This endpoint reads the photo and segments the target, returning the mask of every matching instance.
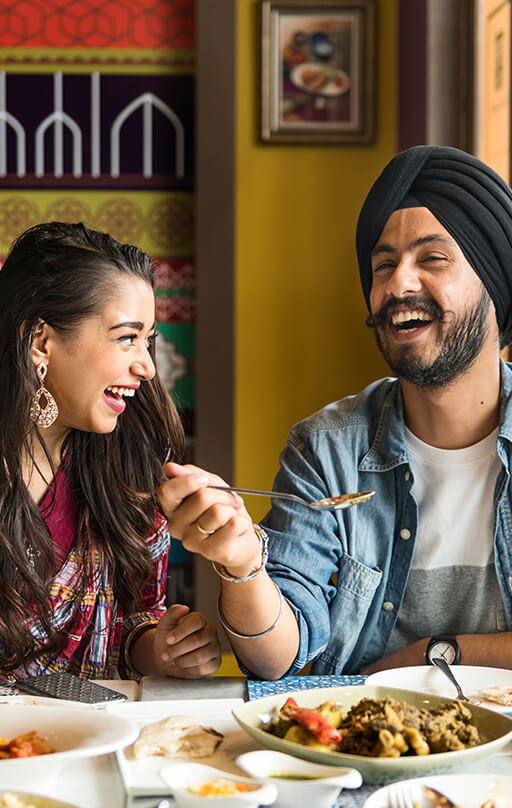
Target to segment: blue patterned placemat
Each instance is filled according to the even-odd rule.
[[[316,688],[338,686],[348,686],[363,685],[367,677],[364,675],[326,675],[324,676],[288,676],[276,681],[262,681],[248,680],[247,684],[249,700],[271,695],[293,691],[307,690],[312,688]]]
[[[368,797],[383,786],[375,784],[363,785],[357,789],[343,789],[332,808],[361,808]]]

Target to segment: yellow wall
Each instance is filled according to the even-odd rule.
[[[252,0],[238,0],[237,43],[236,219],[235,340],[235,477],[237,485],[270,488],[290,425],[333,400],[358,391],[370,381],[388,372],[364,323],[367,313],[360,287],[354,244],[355,226],[359,209],[370,185],[397,149],[397,15],[396,0],[379,0],[377,27],[378,54],[377,71],[378,118],[376,143],[368,146],[269,145],[258,142],[259,49],[255,30],[257,3]],[[247,501],[254,518],[261,518],[269,504],[264,500]]]

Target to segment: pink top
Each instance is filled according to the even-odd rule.
[[[54,627],[66,640],[59,652],[45,652],[46,634],[36,614],[27,621],[40,652],[36,660],[21,666],[9,675],[0,674],[0,679],[14,680],[21,677],[67,670],[82,677],[103,679],[120,678],[138,678],[125,657],[126,643],[139,632],[156,625],[166,611],[167,564],[170,541],[166,520],[160,513],[156,514],[152,532],[143,540],[153,560],[153,570],[147,581],[141,583],[142,605],[138,611],[127,614],[114,594],[112,575],[108,565],[104,565],[97,550],[93,546],[88,550],[89,570],[84,569],[82,553],[77,553],[74,543],[77,503],[65,462],[56,474],[55,498],[52,503],[52,491],[47,493],[39,506],[53,537],[56,557],[56,573],[50,585],[49,602],[51,620]]]
[[[47,524],[53,538],[57,570],[61,567],[73,545],[76,516],[76,502],[73,494],[68,476],[61,466],[57,471],[55,479],[56,484],[55,497],[52,502],[52,489],[48,490],[40,504],[40,510]]]

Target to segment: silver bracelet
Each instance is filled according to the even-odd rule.
[[[265,568],[268,557],[268,537],[265,531],[258,525],[254,523],[253,528],[260,540],[262,553],[260,566],[253,569],[246,576],[238,577],[231,575],[224,565],[214,561],[212,561],[213,568],[222,579],[234,583],[242,583],[252,580],[262,573]]]
[[[217,606],[218,616],[221,624],[226,631],[235,637],[242,639],[255,639],[263,637],[271,632],[278,624],[281,618],[283,610],[283,597],[281,591],[275,582],[272,581],[278,592],[279,596],[279,611],[277,617],[271,626],[264,631],[256,634],[243,634],[236,631],[226,622],[222,612],[219,598]]]

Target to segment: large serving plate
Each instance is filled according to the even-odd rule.
[[[455,698],[455,688],[440,669],[433,665],[426,665],[384,670],[369,676],[365,682],[366,686],[384,686],[399,687],[431,693],[449,698]],[[499,686],[512,688],[512,671],[508,669],[489,667],[458,665],[455,672],[463,692],[469,697],[476,697],[478,689]],[[512,713],[512,705],[507,706],[493,701],[482,700],[481,706],[503,713]]]
[[[233,714],[242,727],[262,746],[316,762],[355,768],[360,771],[365,782],[386,782],[454,769],[459,766],[469,765],[502,749],[512,738],[512,720],[506,716],[480,706],[471,706],[473,721],[486,741],[481,745],[462,750],[422,756],[404,756],[396,758],[374,758],[307,747],[274,736],[264,731],[260,717],[283,705],[289,695],[301,706],[313,708],[331,698],[348,710],[363,698],[384,698],[388,696],[400,702],[406,702],[416,707],[429,709],[448,701],[445,697],[396,688],[363,685],[312,689],[301,692],[282,693],[248,702],[234,709]]]

